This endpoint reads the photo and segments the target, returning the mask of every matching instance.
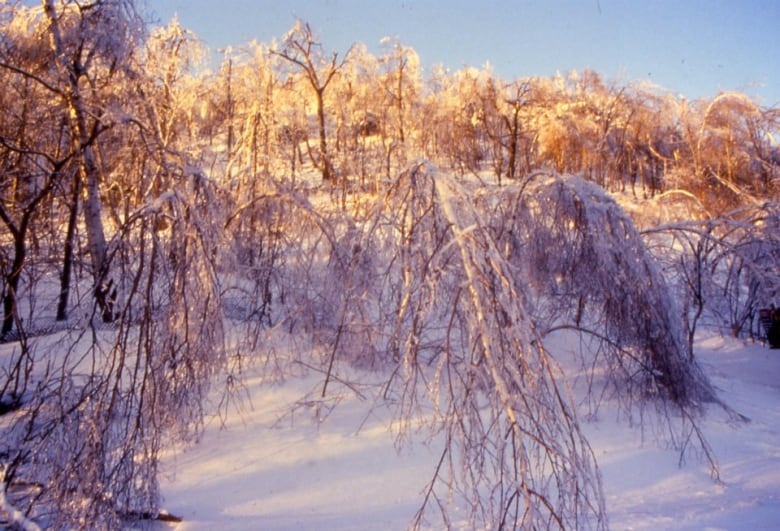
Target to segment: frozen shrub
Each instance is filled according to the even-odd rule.
[[[205,212],[219,203],[210,184],[198,175],[182,177],[176,189],[139,208],[120,229],[118,239],[112,243],[116,252],[112,274],[121,277],[116,321],[110,325],[94,325],[62,334],[37,346],[39,370],[36,375],[35,388],[3,429],[0,451],[5,467],[4,484],[31,485],[31,492],[11,501],[19,510],[54,529],[83,528],[120,529],[130,520],[156,517],[160,500],[157,473],[160,451],[164,446],[192,440],[200,434],[210,388],[227,364],[219,283],[217,277],[216,250],[221,246],[220,218]],[[159,231],[161,216],[170,221]],[[134,253],[120,253],[124,246],[133,248]]]
[[[404,172],[380,201],[371,231],[386,242],[382,262],[387,264],[379,304],[386,337],[385,350],[396,366],[385,386],[384,397],[397,403],[400,425],[410,430],[421,421],[445,439],[442,455],[413,525],[451,525],[460,519],[475,527],[536,528],[600,528],[606,526],[603,496],[598,472],[588,443],[582,435],[568,397],[557,382],[558,369],[544,349],[525,304],[524,288],[514,281],[510,265],[494,245],[492,234],[473,205],[469,188],[421,162]]]
[[[498,243],[507,259],[513,266],[515,284],[528,286],[533,302],[534,320],[544,335],[563,328],[575,329],[602,341],[603,360],[590,366],[605,364],[608,369],[608,383],[626,398],[656,396],[684,407],[700,404],[713,398],[713,392],[696,364],[689,355],[678,305],[653,259],[628,215],[603,189],[582,179],[541,173],[532,176],[524,183],[505,188],[498,201],[492,223]]]

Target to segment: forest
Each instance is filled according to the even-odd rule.
[[[488,528],[605,529],[608,522],[596,459],[580,427],[581,408],[563,384],[558,359],[545,340],[566,329],[589,341],[587,402],[595,409],[601,395],[618,397],[628,419],[654,410],[675,449],[700,456],[720,471],[697,421],[708,407],[731,411],[698,366],[692,343],[701,326],[748,341],[762,338],[757,312],[780,298],[780,112],[733,91],[694,101],[643,82],[617,84],[590,70],[511,80],[498,79],[489,67],[424,70],[414,49],[388,38],[379,56],[360,43],[332,52],[305,21],[295,21],[288,33],[269,43],[250,42],[213,54],[177,20],[155,26],[137,0],[45,0],[35,7],[0,1],[0,236],[0,522],[23,529],[114,528],[160,517],[159,460],[164,448],[197,442],[207,417],[223,413],[241,392],[246,367],[259,367],[270,381],[291,377],[302,365],[322,373],[322,387],[313,399],[326,403],[334,386],[351,388],[395,408],[399,439],[422,423],[447,443],[410,527],[447,525],[455,519]],[[372,375],[362,382],[348,381],[346,374]]]

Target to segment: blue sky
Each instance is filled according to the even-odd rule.
[[[213,50],[244,44],[254,38],[263,43],[282,36],[292,25],[296,17],[308,21],[327,51],[344,53],[353,42],[364,42],[374,54],[382,51],[378,41],[385,36],[394,36],[417,51],[424,67],[439,63],[452,70],[467,66],[481,66],[490,61],[497,76],[508,80],[535,75],[547,76],[575,69],[592,68],[608,80],[624,83],[646,79],[689,98],[712,97],[722,90],[739,90],[769,106],[780,106],[780,0],[479,0],[147,0],[148,7],[165,23],[177,12],[183,26],[196,32]]]

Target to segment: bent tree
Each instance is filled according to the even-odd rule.
[[[353,260],[350,304],[341,305],[352,317],[345,328],[364,329],[366,316],[376,315],[373,336],[359,336],[361,346],[373,340],[372,350],[383,357],[375,362],[391,369],[380,399],[396,406],[400,438],[424,421],[443,449],[412,526],[449,526],[466,521],[471,528],[606,528],[606,516],[603,494],[594,456],[581,431],[569,397],[560,382],[561,373],[536,331],[524,286],[515,282],[512,267],[496,246],[484,213],[472,205],[473,190],[425,162],[407,169],[377,201],[360,244],[354,247],[361,256]],[[340,359],[351,359],[345,345]],[[359,280],[365,277],[377,279],[371,283]]]
[[[527,283],[533,296],[535,318],[544,336],[566,327],[603,339],[611,376],[616,379],[609,384],[619,386],[627,397],[640,397],[649,393],[685,407],[694,406],[713,399],[714,393],[687,350],[688,345],[680,319],[681,311],[655,259],[649,252],[629,216],[603,189],[580,178],[559,176],[542,172],[531,176],[523,183],[508,187],[500,195],[492,224],[504,253],[517,269],[516,281]]]

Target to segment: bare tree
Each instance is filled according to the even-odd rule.
[[[330,181],[335,178],[333,165],[328,150],[328,137],[326,125],[324,96],[329,84],[348,58],[349,50],[339,62],[338,56],[335,52],[328,57],[324,55],[308,23],[298,20],[284,38],[284,47],[274,53],[301,71],[310,87],[314,91],[317,116],[319,143],[319,154],[315,162],[321,171],[323,181]]]
[[[420,59],[414,49],[390,38],[383,43],[388,49],[379,59],[383,67],[383,74],[381,80],[385,103],[382,107],[387,111],[384,119],[387,125],[383,130],[386,155],[386,167],[385,178],[390,179],[393,171],[398,171],[406,165],[410,143],[408,139],[419,132],[420,123],[416,111],[420,106],[420,101],[423,90],[423,84],[421,73]],[[391,169],[391,157],[397,160],[395,166]]]
[[[28,242],[28,231],[31,225],[32,218],[42,201],[48,197],[60,178],[60,173],[70,157],[59,161],[51,161],[51,167],[42,180],[42,184],[21,204],[14,205],[19,211],[18,221],[13,219],[10,210],[10,205],[0,204],[0,217],[13,238],[14,248],[13,258],[5,282],[5,292],[3,296],[3,321],[0,330],[0,338],[5,338],[11,331],[15,322],[20,321],[17,312],[17,295],[20,279],[25,266]],[[21,198],[17,197],[17,201]]]
[[[513,180],[523,173],[530,171],[528,160],[529,140],[524,130],[532,87],[528,80],[505,84],[497,80],[491,79],[482,94],[482,116],[486,133],[493,147],[491,155],[499,185],[501,185],[503,172],[509,180]],[[521,167],[522,160],[526,163]]]
[[[399,273],[403,273],[393,344],[399,343],[398,368],[386,388],[399,398],[399,412],[407,421],[422,403],[437,403],[431,421],[446,437],[443,452],[414,524],[452,524],[454,518],[463,517],[474,527],[522,528],[531,527],[573,528],[606,526],[603,496],[593,457],[577,423],[576,416],[557,380],[560,375],[534,329],[522,284],[514,282],[511,267],[494,244],[488,227],[482,224],[483,214],[470,206],[469,192],[430,166],[419,165],[402,176],[385,201],[399,230]],[[452,510],[444,500],[454,492],[468,508],[461,516]]]
[[[492,210],[495,214],[493,225],[501,250],[516,269],[515,281],[529,286],[530,306],[535,324],[544,338],[567,330],[590,340],[589,354],[582,359],[582,365],[588,376],[584,392],[595,415],[604,396],[616,398],[631,419],[636,407],[642,412],[648,404],[659,412],[658,421],[667,428],[668,441],[678,449],[682,461],[692,447],[709,462],[713,476],[718,477],[717,459],[698,423],[699,412],[707,403],[719,404],[733,414],[718,398],[701,369],[690,354],[676,299],[629,217],[602,189],[579,178],[565,178],[539,172],[513,187],[507,187]]]
[[[753,334],[753,323],[759,309],[769,305],[780,290],[780,278],[777,273],[780,263],[777,230],[779,216],[777,203],[769,202],[760,205],[740,208],[720,216],[702,220],[670,220],[644,230],[643,235],[651,244],[665,250],[658,255],[665,268],[667,277],[673,280],[685,305],[684,317],[691,349],[698,320],[707,317],[718,328],[735,337],[744,337]],[[670,247],[668,239],[676,244]]]
[[[107,328],[90,320],[72,323],[56,340],[35,340],[21,333],[11,361],[3,368],[0,395],[4,415],[11,406],[14,412],[3,420],[0,442],[0,486],[4,508],[13,507],[14,521],[24,526],[121,528],[131,521],[156,517],[159,509],[157,470],[160,447],[187,440],[202,427],[205,396],[226,362],[217,262],[226,207],[214,184],[201,174],[185,153],[176,150],[175,133],[166,128],[170,117],[159,111],[174,102],[172,98],[158,106],[140,102],[140,94],[156,95],[158,78],[141,76],[114,77],[120,58],[129,58],[137,44],[126,32],[121,15],[131,15],[132,4],[105,1],[92,4],[60,3],[46,2],[44,10],[15,12],[37,28],[17,49],[57,58],[40,70],[3,58],[2,71],[44,91],[46,97],[29,102],[29,108],[50,109],[40,127],[50,133],[31,143],[34,123],[25,125],[26,134],[9,137],[6,128],[0,129],[2,163],[14,154],[23,178],[14,205],[5,201],[8,181],[3,182],[2,218],[20,242],[30,237],[39,206],[56,192],[58,201],[50,203],[55,227],[61,214],[55,207],[68,204],[70,216],[78,210],[78,186],[69,187],[63,174],[76,168],[87,189],[87,201],[98,200],[91,214],[100,218],[89,239],[94,278],[107,274],[109,266],[120,275],[109,291],[103,291],[113,325]],[[64,231],[55,230],[51,240],[32,240],[55,248]],[[131,172],[132,182],[112,178],[112,170]],[[44,275],[53,273],[50,262],[40,263]],[[111,81],[124,98],[112,99]],[[112,238],[105,242],[108,219]]]
[[[223,208],[213,189],[200,175],[181,172],[172,178],[174,189],[149,200],[132,211],[118,231],[121,236],[112,243],[115,265],[129,281],[122,285],[124,295],[118,302],[115,329],[79,328],[63,334],[59,342],[44,348],[46,364],[36,375],[34,392],[25,393],[19,410],[4,428],[0,452],[5,469],[4,485],[34,484],[33,496],[12,497],[13,505],[45,526],[119,528],[127,522],[156,517],[160,506],[157,469],[161,447],[188,440],[202,428],[205,398],[215,379],[227,363],[215,250],[220,246]]]
[[[58,6],[53,0],[45,0],[43,7],[51,38],[51,53],[70,121],[73,147],[79,153],[81,178],[86,191],[86,199],[83,206],[84,218],[90,252],[96,299],[105,320],[113,320],[110,302],[106,298],[104,285],[109,268],[100,189],[102,178],[98,157],[95,150],[96,137],[109,126],[101,117],[107,112],[84,87],[102,87],[114,74],[119,66],[127,64],[141,26],[133,4],[124,0],[103,0],[87,5],[69,2]]]

